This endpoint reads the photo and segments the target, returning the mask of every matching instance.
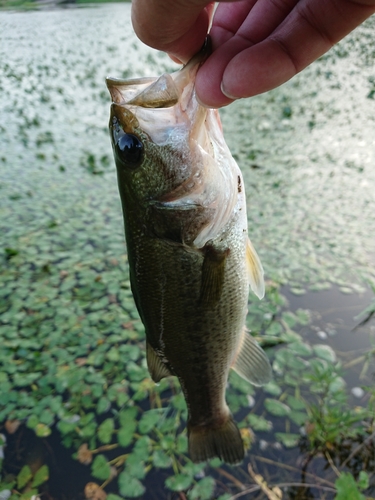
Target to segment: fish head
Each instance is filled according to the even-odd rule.
[[[136,198],[140,202],[160,199],[172,192],[190,177],[194,154],[192,144],[201,130],[206,110],[197,103],[194,93],[194,85],[195,75],[201,63],[207,56],[207,47],[182,69],[172,74],[164,74],[160,77],[123,80],[108,78],[106,82],[112,98],[112,102],[109,128],[115,160],[118,171],[120,191],[132,199]]]
[[[161,216],[157,219],[167,226],[173,225],[173,209],[179,218],[179,224],[192,225],[191,219],[199,220],[186,237],[201,248],[221,226],[225,224],[237,200],[237,174],[232,172],[238,169],[224,141],[220,119],[217,110],[209,110],[200,105],[195,94],[195,76],[200,66],[212,51],[208,44],[181,69],[171,74],[164,74],[159,77],[150,77],[127,80],[107,78],[106,82],[112,98],[109,128],[118,175],[119,188],[125,215],[133,211],[142,212],[142,225],[147,224],[148,213],[150,226],[157,210]]]

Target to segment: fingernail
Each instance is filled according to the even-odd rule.
[[[237,100],[240,98],[238,97],[233,96],[230,94],[225,90],[223,82],[221,82],[221,92],[227,97],[232,100]]]

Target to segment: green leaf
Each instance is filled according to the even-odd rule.
[[[188,495],[189,500],[210,500],[213,496],[215,485],[215,480],[211,477],[205,477],[198,482],[194,486]]]
[[[276,439],[282,443],[285,447],[290,448],[297,446],[301,436],[299,434],[289,433],[282,433],[278,432],[280,433],[275,433],[275,435]]]
[[[144,462],[140,456],[137,452],[132,452],[128,457],[126,461],[125,470],[130,476],[138,479],[142,479],[145,477],[146,473]]]
[[[156,450],[153,455],[153,465],[158,468],[167,468],[171,466],[171,458],[162,450]]]
[[[42,465],[35,474],[33,479],[32,486],[33,487],[38,487],[49,479],[49,470],[47,465]]]
[[[121,497],[115,494],[111,493],[107,496],[106,500],[124,500],[123,497]]]
[[[105,420],[100,425],[98,429],[98,437],[101,442],[105,444],[107,444],[111,442],[112,435],[114,430],[114,420],[111,418],[109,418]]]
[[[289,349],[299,356],[310,356],[312,353],[312,349],[309,344],[302,342],[294,342],[290,344],[289,345]]]
[[[132,498],[141,496],[145,492],[145,488],[141,482],[137,478],[132,477],[128,472],[124,471],[119,474],[118,480],[119,490],[120,494],[126,497]]]
[[[150,456],[151,446],[151,441],[149,437],[148,436],[144,436],[142,437],[137,439],[137,441],[134,446],[132,453],[132,454],[137,455],[139,461],[144,461],[148,460]]]
[[[264,405],[268,412],[275,416],[286,416],[290,413],[291,409],[285,404],[277,400],[268,398],[264,400]]]
[[[108,411],[110,407],[110,402],[107,397],[102,396],[99,400],[97,404],[97,413],[100,414],[104,413]]]
[[[220,458],[216,457],[212,459],[209,462],[210,467],[214,468],[218,467],[222,464],[222,460]]]
[[[264,391],[274,396],[279,396],[282,392],[282,391],[281,387],[272,380],[273,381],[268,382],[263,388]]]
[[[280,323],[275,321],[273,321],[269,327],[267,329],[265,333],[267,334],[265,335],[275,336],[281,333],[282,331],[282,327]]]
[[[101,480],[105,480],[109,478],[111,473],[110,466],[105,456],[101,454],[100,454],[95,457],[95,458],[91,466],[91,474],[95,477]]]
[[[149,434],[152,429],[157,425],[161,418],[160,412],[157,410],[149,410],[143,414],[138,426],[140,434]]]
[[[50,435],[52,431],[51,432],[51,428],[46,425],[42,423],[38,423],[35,427],[34,430],[35,434],[39,437],[46,437]]]
[[[21,490],[30,481],[32,477],[32,473],[30,468],[28,465],[24,465],[21,470],[17,476],[17,489]]]
[[[138,411],[136,407],[132,407],[125,410],[120,411],[119,416],[118,414],[120,425],[126,427],[131,421],[135,421],[135,418],[138,412]]]
[[[187,452],[188,448],[188,440],[186,435],[184,434],[180,434],[179,436],[178,434],[177,440],[176,449],[178,453],[182,453],[183,454]]]
[[[369,477],[368,473],[364,471],[360,471],[358,481],[358,487],[363,490],[367,489],[369,486]]]
[[[330,346],[322,344],[318,344],[313,346],[313,350],[316,356],[329,362],[332,363],[336,362],[336,355],[332,348]]]
[[[299,411],[293,411],[289,414],[289,418],[296,424],[300,426],[304,425],[308,418],[307,415],[307,413]]]
[[[190,486],[193,481],[193,480],[192,476],[184,474],[178,474],[167,478],[165,482],[166,487],[173,491],[182,491],[186,490]]]
[[[39,420],[37,416],[35,415],[31,415],[28,419],[26,424],[28,428],[32,429],[36,429],[35,428],[39,422]]]
[[[365,500],[365,498],[360,492],[353,476],[348,472],[343,472],[340,476],[335,482],[335,486],[337,490],[337,493],[334,500]]]
[[[264,417],[253,414],[249,414],[246,419],[249,423],[250,427],[256,431],[267,431],[265,432],[272,430],[273,425],[271,421],[265,419]]]
[[[286,400],[289,406],[294,410],[304,410],[306,409],[306,405],[304,401],[303,400],[291,395],[288,395]]]
[[[117,435],[117,439],[120,445],[124,447],[128,446],[133,440],[134,434],[136,430],[137,426],[137,422],[134,420],[129,422],[127,425],[120,428]]]

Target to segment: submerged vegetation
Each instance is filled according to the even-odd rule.
[[[207,464],[192,464],[187,454],[185,401],[174,377],[155,385],[150,379],[145,362],[145,336],[131,294],[119,199],[107,130],[109,98],[104,88],[104,76],[159,74],[174,67],[165,56],[141,47],[123,21],[129,18],[128,5],[114,5],[96,9],[0,14],[3,21],[0,87],[1,115],[0,292],[0,500],[83,498],[101,500],[172,498],[195,500],[250,498],[353,500],[375,497],[374,293],[375,289],[373,228],[375,223],[374,66],[373,19],[286,86],[247,102],[235,103],[222,112],[228,143],[244,172],[249,206],[249,231],[266,269],[266,297],[261,302],[251,295],[247,326],[268,351],[275,377],[264,389],[256,389],[232,372],[226,397],[250,452],[241,467],[229,467],[216,459]],[[79,474],[75,481],[59,480],[58,469],[73,466],[63,463],[61,441]]]

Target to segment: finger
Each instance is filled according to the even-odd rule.
[[[248,97],[271,89],[287,81],[300,71],[327,51],[336,43],[373,13],[375,9],[375,1],[373,6],[360,6],[347,0],[320,2],[306,0],[298,3],[292,12],[272,35],[264,41],[238,54],[228,65],[223,73],[222,88],[227,96],[240,97]]]
[[[252,46],[246,46],[244,39],[238,40],[239,36],[235,36],[214,53],[198,72],[196,85],[198,98],[207,106],[216,107],[224,106],[236,98],[253,96],[271,89],[285,82],[325,52],[334,44],[355,28],[375,11],[375,0],[366,0],[370,5],[361,5],[353,3],[348,0],[319,2],[314,0],[301,0],[280,25],[270,36],[261,42]],[[230,56],[228,59],[221,49],[231,44]],[[220,73],[222,77],[221,89],[219,83]],[[207,83],[214,87],[208,90]]]
[[[234,35],[238,35],[243,36],[253,43],[258,43],[271,34],[274,29],[282,22],[295,6],[298,0],[248,0],[235,3],[221,3],[216,10],[211,33],[214,45],[218,46],[225,42]]]
[[[219,107],[229,104],[233,100],[224,95],[221,88],[224,71],[233,58],[238,54],[250,47],[270,34],[284,19],[299,0],[254,0],[246,2],[242,1],[235,3],[221,3],[215,13],[212,28],[210,32],[214,48],[218,47],[214,53],[205,63],[198,73],[196,83],[197,96],[202,103],[209,107]],[[268,16],[267,21],[264,19]]]
[[[185,62],[194,54],[199,51],[204,42],[208,30],[212,8],[212,2],[209,0],[198,0],[193,2],[184,0],[133,0],[132,5],[132,19],[133,27],[138,37],[146,44],[152,47],[167,52],[178,60]]]
[[[209,57],[198,71],[195,83],[196,93],[199,101],[204,105],[208,107],[219,107],[227,105],[233,100],[223,94],[221,88],[221,84],[224,73],[231,60],[248,47],[247,41],[240,37],[233,37],[222,45]]]
[[[226,42],[236,34],[256,2],[258,0],[242,0],[244,1],[232,2],[223,2],[218,5],[213,18],[212,26],[210,32],[213,50],[215,50]]]

